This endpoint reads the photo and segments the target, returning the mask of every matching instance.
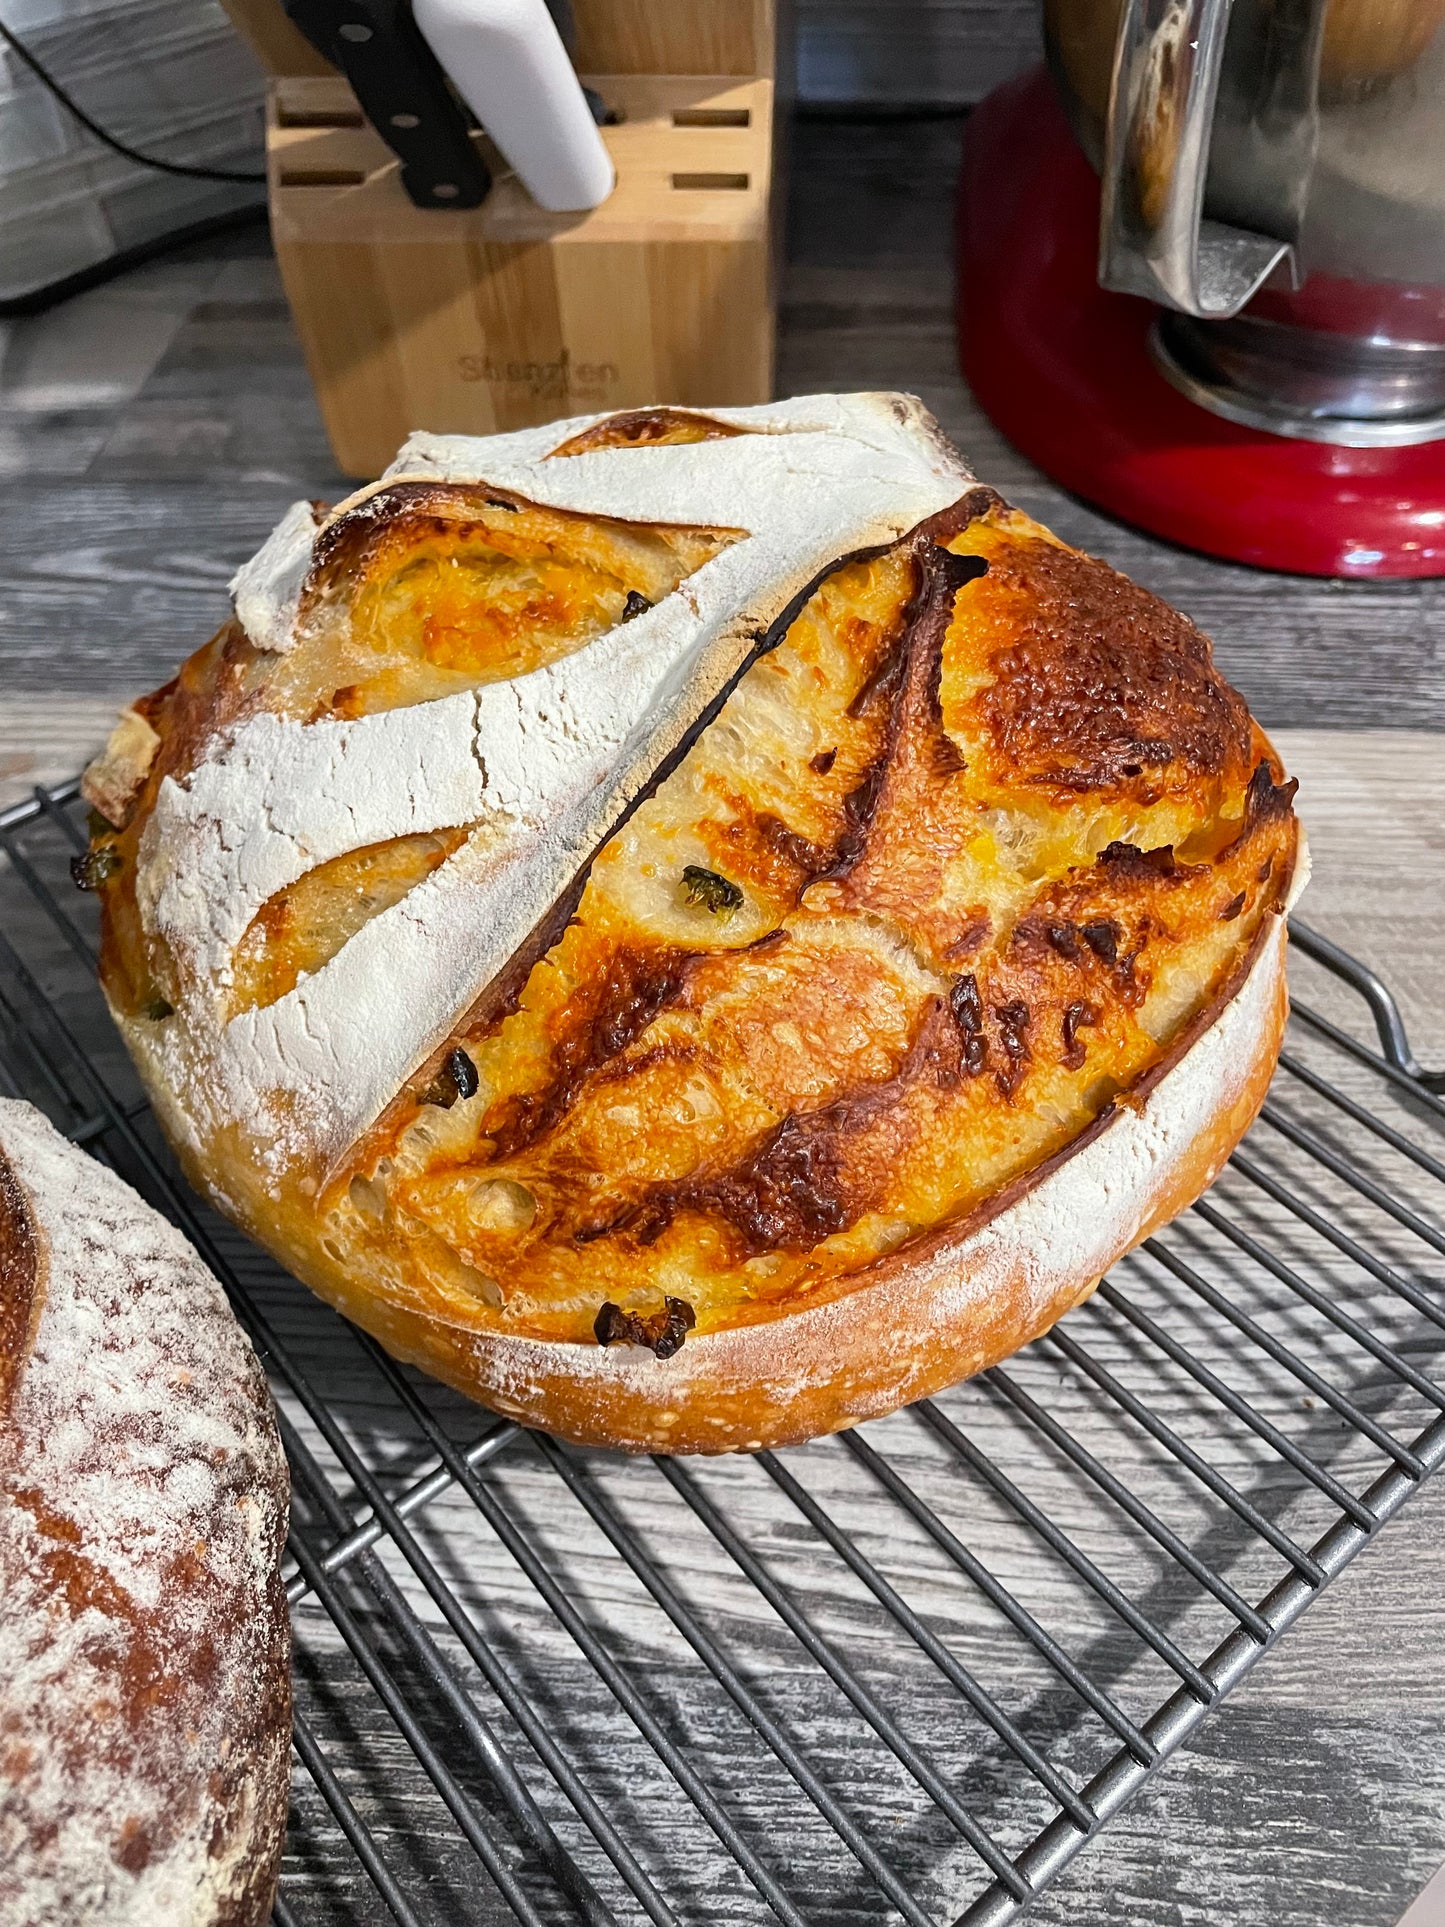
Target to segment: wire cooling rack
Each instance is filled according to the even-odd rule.
[[[714,1461],[637,1460],[575,1451],[491,1418],[394,1363],[197,1204],[162,1146],[93,984],[94,903],[70,890],[66,863],[85,841],[74,783],[0,813],[0,1089],[27,1096],[174,1217],[222,1277],[270,1372],[293,1470],[294,1513],[287,1572],[296,1633],[296,1775],[277,1921],[754,1923],[1011,1922],[1198,1725],[1445,1456],[1445,1394],[1430,1373],[1445,1341],[1444,1081],[1419,1069],[1386,987],[1321,936],[1295,925],[1291,1034],[1263,1118],[1210,1194],[1106,1278],[1093,1299],[1005,1366],[906,1412],[799,1450]]]

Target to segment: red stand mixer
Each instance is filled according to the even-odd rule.
[[[1360,577],[1445,575],[1445,36],[1443,0],[1126,0],[1047,0],[1049,67],[999,88],[972,115],[958,202],[962,370],[985,409],[1015,446],[1066,487],[1132,524],[1213,555],[1285,571]]]

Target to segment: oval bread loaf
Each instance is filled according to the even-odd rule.
[[[852,395],[709,413],[659,409],[492,438],[413,437],[391,474],[330,514],[301,503],[235,583],[236,618],[162,690],[135,706],[87,780],[98,828],[81,876],[104,895],[103,981],[117,1020],[193,1180],[312,1286],[401,1355],[523,1422],[629,1449],[728,1450],[801,1439],[891,1408],[987,1365],[1049,1326],[1116,1258],[1208,1184],[1262,1101],[1284,1022],[1283,913],[1304,872],[1291,782],[1192,623],[979,487],[910,397]]]
[[[0,1924],[9,1927],[257,1927],[269,1916],[284,1835],[290,1743],[289,1625],[279,1566],[287,1519],[288,1478],[263,1375],[216,1282],[181,1236],[113,1175],[67,1143],[31,1106],[0,1099],[0,1706]]]

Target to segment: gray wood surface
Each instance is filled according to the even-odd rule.
[[[781,389],[906,386],[922,394],[986,476],[1024,506],[1179,602],[1215,635],[1222,659],[1299,770],[1319,868],[1305,913],[1396,981],[1421,1052],[1445,1063],[1445,986],[1438,963],[1445,861],[1445,670],[1439,585],[1331,585],[1230,568],[1148,541],[1060,494],[1000,442],[955,375],[948,214],[959,124],[934,120],[867,127],[805,123],[798,131],[791,250],[783,291]],[[11,328],[0,375],[0,780],[14,789],[80,761],[116,702],[164,676],[222,617],[226,576],[294,497],[339,492],[269,256],[254,235],[158,264],[47,319]],[[1032,1912],[1040,1923],[1390,1927],[1445,1854],[1445,1484],[1427,1489]],[[534,1456],[524,1450],[488,1476],[636,1685],[800,1893],[817,1927],[881,1919],[852,1862]],[[977,1865],[652,1469],[601,1461],[595,1475],[721,1642],[758,1698],[805,1743],[823,1776],[943,1921],[977,1889]],[[459,1495],[431,1507],[421,1537],[498,1651],[541,1702],[650,1866],[666,1866],[686,1922],[757,1921],[763,1912]],[[1017,1847],[1045,1805],[754,1465],[738,1462],[695,1475],[951,1786]],[[1000,1630],[973,1590],[873,1489],[843,1448],[826,1443],[789,1459],[927,1621],[1066,1771],[1082,1776],[1108,1754],[1107,1735]],[[396,1861],[428,1882],[437,1920],[500,1919],[439,1807],[308,1608],[302,1697],[333,1738],[332,1756]],[[1144,1714],[1169,1684],[1164,1672],[906,1415],[875,1430],[882,1449],[1132,1714]],[[1196,1658],[1222,1631],[1224,1617],[980,1388],[945,1403]],[[1280,1570],[1045,1348],[1018,1362],[1017,1376],[1118,1468],[1195,1550],[1251,1597]],[[287,1339],[311,1362],[368,1461],[399,1487],[427,1464],[426,1449],[334,1320],[251,1251],[236,1258]],[[1313,1511],[1271,1455],[1187,1386],[1162,1380],[1109,1313],[1091,1308],[1070,1329],[1125,1373],[1262,1508],[1307,1537]],[[1140,1265],[1127,1278],[1331,1468],[1362,1470],[1351,1435]],[[374,1919],[300,1781],[295,1861],[306,1920]],[[1315,1330],[1309,1340],[1375,1414],[1406,1426],[1386,1380]],[[1438,1289],[1442,1264],[1405,1254],[1389,1225],[1336,1199],[1374,1250]],[[1215,1256],[1219,1276],[1303,1346],[1308,1320]],[[1386,1157],[1380,1175],[1439,1216],[1439,1190]],[[75,982],[51,936],[28,928],[52,988]],[[476,1415],[430,1389],[425,1397],[460,1437],[475,1432]],[[1388,1331],[1428,1365],[1428,1328]],[[413,1576],[389,1553],[387,1566],[434,1623]],[[6,934],[17,931],[13,880],[0,875]],[[1230,1204],[1268,1229],[1270,1216],[1236,1187]],[[1370,1315],[1356,1272],[1327,1272]],[[65,1007],[83,1029],[98,1013],[76,990]],[[1302,969],[1296,987],[1342,1003]]]

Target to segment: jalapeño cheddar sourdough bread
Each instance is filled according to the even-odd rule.
[[[165,687],[130,710],[87,778],[97,831],[81,874],[103,894],[105,993],[191,1180],[314,1288],[392,1349],[499,1411],[576,1439],[641,1449],[726,1450],[806,1438],[922,1396],[1009,1353],[1086,1295],[1109,1264],[1209,1183],[1261,1103],[1284,1023],[1284,912],[1303,875],[1292,783],[1193,624],[1104,565],[1069,548],[976,482],[911,397],[860,394],[709,413],[657,408],[484,439],[415,435],[385,478],[334,510],[299,503],[234,585],[235,617]]]

